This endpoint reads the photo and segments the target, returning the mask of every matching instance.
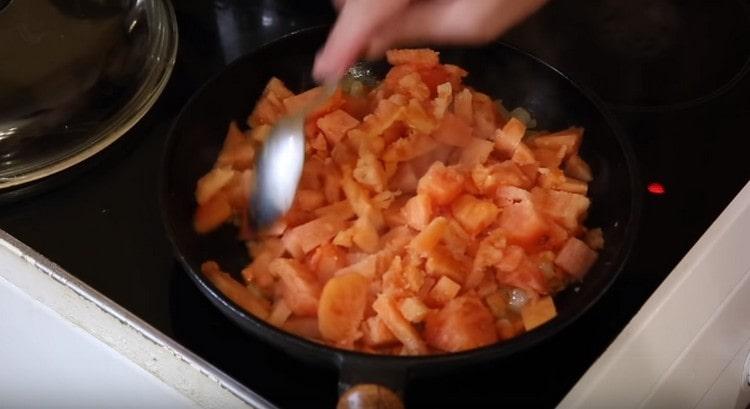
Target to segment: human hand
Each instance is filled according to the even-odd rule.
[[[316,58],[313,73],[314,77],[322,81],[339,79],[361,54],[370,59],[381,57],[389,48],[422,44],[479,44],[491,41],[540,8],[548,0],[333,0],[340,13],[326,43]]]

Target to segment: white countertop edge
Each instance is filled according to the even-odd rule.
[[[0,229],[0,252],[9,252],[32,267],[34,274],[28,274],[29,269],[0,269],[0,276],[35,300],[59,314],[61,318],[75,325],[118,352],[201,407],[208,408],[236,408],[240,407],[273,408],[270,403],[128,311],[73,276],[60,267]]]
[[[700,401],[701,393],[711,388],[711,383],[721,376],[721,365],[729,365],[730,359],[746,343],[750,320],[747,315],[739,319],[745,322],[741,331],[722,333],[711,332],[717,325],[738,324],[726,320],[731,308],[750,303],[738,293],[747,290],[750,280],[750,253],[748,246],[750,219],[750,181],[732,201],[662,283],[602,355],[589,369],[561,402],[559,408],[617,407],[659,407],[655,398],[676,385],[691,391],[697,396],[679,396],[681,400],[693,399],[678,407],[695,407]],[[707,346],[718,350],[731,349],[725,358],[718,354],[698,356],[709,360],[713,365],[691,373],[692,379],[677,376],[677,370],[685,365],[686,360],[695,358]],[[675,404],[678,400],[677,395],[666,398]]]

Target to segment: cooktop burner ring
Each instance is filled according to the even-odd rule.
[[[627,112],[669,112],[699,106],[726,94],[742,80],[750,69],[750,3],[743,0],[729,0],[710,2],[695,0],[635,0],[626,3],[610,0],[592,3],[582,0],[570,0],[566,2],[550,2],[542,11],[507,35],[510,42],[530,51],[590,88],[612,109]]]
[[[747,74],[750,69],[750,54],[743,65],[735,75],[722,85],[709,93],[695,98],[679,102],[668,104],[644,105],[610,102],[605,99],[605,103],[610,109],[622,112],[641,113],[656,113],[677,111],[691,108],[705,104],[722,96],[735,87]]]

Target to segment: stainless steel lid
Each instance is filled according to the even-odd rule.
[[[177,46],[177,29],[173,9],[167,0],[0,0],[0,190],[30,182],[63,170],[92,156],[119,138],[142,117],[153,104],[165,86],[174,64]]]

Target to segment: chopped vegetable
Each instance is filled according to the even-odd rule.
[[[586,195],[594,172],[581,156],[582,127],[547,133],[526,130],[537,122],[522,107],[509,112],[491,97],[462,83],[468,72],[454,65],[440,63],[438,52],[422,50],[389,50],[386,57],[393,66],[380,84],[372,88],[356,81],[346,84],[308,115],[305,124],[307,158],[292,209],[271,227],[254,236],[249,229],[247,210],[256,152],[279,117],[305,107],[323,91],[318,87],[295,95],[278,78],[271,78],[247,121],[246,131],[233,121],[212,169],[196,182],[194,229],[204,235],[229,222],[239,227],[240,240],[246,240],[251,262],[240,271],[242,281],[235,280],[212,261],[203,264],[202,273],[224,294],[242,308],[273,325],[297,335],[340,348],[378,354],[418,355],[461,351],[488,345],[532,330],[556,316],[553,295],[574,281],[584,279],[605,243],[601,229],[587,229],[583,224],[592,201]]]
[[[497,336],[495,328],[495,321],[492,315],[484,305],[477,298],[459,297],[450,301],[438,312],[427,316],[424,335],[428,344],[434,348],[449,352],[456,352],[488,345],[497,341]]]
[[[350,344],[360,336],[358,329],[363,319],[366,305],[369,282],[366,278],[356,273],[350,273],[330,278],[321,292],[317,314],[320,333],[326,340],[344,345]]]
[[[546,296],[525,305],[521,310],[521,315],[525,329],[529,331],[545,323],[553,318],[557,315],[556,309],[552,297]]]

